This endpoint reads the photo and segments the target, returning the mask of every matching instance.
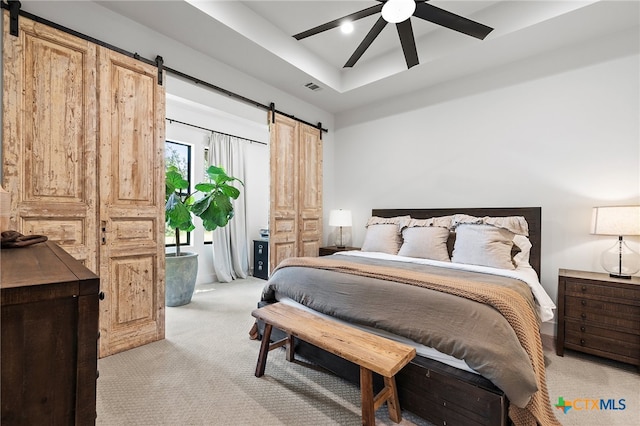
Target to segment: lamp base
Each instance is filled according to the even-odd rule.
[[[344,245],[336,245],[336,248],[340,249],[344,249],[347,247]]]
[[[614,278],[623,279],[630,279],[632,278],[631,275],[625,275],[621,274],[609,273],[610,277]]]

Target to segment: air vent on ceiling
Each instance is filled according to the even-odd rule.
[[[310,83],[304,84],[306,85],[304,86],[313,91],[318,91],[323,89],[318,85],[312,82],[308,82]]]

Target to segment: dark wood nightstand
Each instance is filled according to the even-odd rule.
[[[640,277],[625,279],[610,278],[609,274],[560,269],[558,289],[558,314],[556,351],[558,356],[563,356],[565,348],[624,362],[640,366]]]
[[[344,247],[331,246],[327,246],[325,247],[320,247],[319,250],[319,256],[324,256],[333,254],[338,252],[345,251],[360,250],[360,248],[358,247],[352,247],[348,246]]]

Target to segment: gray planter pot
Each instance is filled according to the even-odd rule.
[[[172,307],[181,306],[190,303],[194,292],[198,269],[197,253],[182,253],[178,258],[173,252],[166,254],[166,272],[165,303],[167,307]]]

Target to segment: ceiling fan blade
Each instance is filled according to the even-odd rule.
[[[345,68],[349,67],[353,67],[363,54],[366,50],[380,33],[387,23],[381,16],[376,22],[369,32],[357,48],[344,66]]]
[[[420,2],[416,4],[416,9],[413,15],[420,18],[479,39],[484,39],[494,29],[487,26],[431,5],[427,3]]]
[[[411,21],[412,20],[408,19],[404,21],[396,24],[396,26],[408,68],[412,67],[419,64],[417,52],[413,30],[412,29]]]
[[[335,28],[339,26],[345,21],[353,21],[358,20],[377,13],[381,12],[383,5],[376,5],[366,9],[353,13],[313,28],[294,35],[293,37],[299,40],[303,39],[316,34]]]

